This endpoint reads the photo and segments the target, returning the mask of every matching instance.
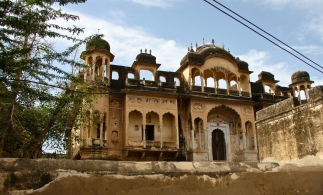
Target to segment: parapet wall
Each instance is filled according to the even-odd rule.
[[[323,86],[319,86],[309,90],[309,101],[305,104],[298,105],[294,98],[290,98],[257,112],[256,115],[256,123],[258,139],[259,157],[260,161],[267,159],[274,159],[278,161],[289,162],[301,159],[308,155],[315,155],[319,152],[323,152]]]
[[[86,195],[91,194],[111,194],[122,195],[129,194],[133,195],[158,194],[176,194],[180,195],[211,194],[297,194],[323,194],[323,176],[323,159],[319,165],[313,166],[300,166],[290,165],[280,166],[276,163],[260,163],[256,162],[240,163],[212,162],[132,162],[92,160],[77,161],[71,160],[55,160],[41,159],[37,160],[23,159],[0,159],[0,194],[57,194],[61,195],[70,194]]]

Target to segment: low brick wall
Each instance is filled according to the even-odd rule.
[[[299,166],[291,165],[280,166],[276,163],[260,163],[254,162],[242,163],[210,162],[133,162],[90,160],[79,161],[67,160],[57,160],[41,159],[37,160],[23,159],[0,159],[0,194],[57,194],[61,195],[70,194],[130,194],[134,195],[157,194],[187,194],[191,195],[198,194],[295,194],[323,194],[323,165],[311,166]]]

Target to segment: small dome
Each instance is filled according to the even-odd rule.
[[[302,82],[306,81],[310,81],[310,76],[308,72],[304,71],[298,71],[294,73],[294,75],[293,73],[291,77],[292,83]]]
[[[264,71],[260,72],[258,75],[258,79],[260,80],[264,80],[275,81],[274,75],[272,73]]]
[[[201,60],[203,61],[209,56],[214,54],[218,54],[226,56],[230,59],[235,60],[233,56],[230,53],[224,49],[219,47],[212,44],[206,44],[199,47],[198,47],[196,52],[200,54],[201,56]]]
[[[238,65],[239,70],[244,70],[249,71],[248,65],[249,66],[247,62],[244,61],[239,59],[239,56],[238,58],[237,56],[236,61]]]
[[[144,62],[156,64],[156,57],[151,54],[147,53],[141,53],[136,56],[136,61],[140,62]]]
[[[86,49],[87,51],[92,50],[106,50],[110,52],[110,47],[109,43],[105,40],[100,38],[96,38],[94,39],[93,39],[87,42],[86,47]]]

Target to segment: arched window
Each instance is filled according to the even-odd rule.
[[[143,79],[147,80],[154,81],[154,78],[152,72],[148,70],[140,70],[140,80],[144,80]]]
[[[134,79],[134,74],[132,73],[128,73],[128,78],[130,79]]]
[[[175,77],[174,79],[174,83],[176,83],[176,86],[180,86],[180,82],[178,78]]]
[[[119,75],[118,72],[114,71],[112,73],[112,80],[118,80],[119,79]]]
[[[164,76],[160,76],[159,78],[160,82],[166,82],[166,80]]]

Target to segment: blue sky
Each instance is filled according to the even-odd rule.
[[[230,49],[231,54],[249,63],[249,69],[254,72],[251,76],[251,81],[256,81],[259,73],[264,70],[274,73],[276,80],[280,80],[279,85],[286,86],[290,83],[290,75],[299,70],[308,71],[315,82],[313,86],[323,85],[323,74],[305,64],[240,24],[209,5],[202,0],[89,0],[85,3],[61,8],[66,11],[80,16],[80,20],[74,23],[67,23],[66,25],[75,25],[85,28],[85,33],[80,37],[84,37],[99,32],[105,34],[104,38],[110,43],[111,51],[115,56],[114,64],[131,66],[141,48],[151,50],[157,59],[157,63],[161,63],[159,70],[170,71],[175,71],[179,68],[181,60],[192,42],[194,49],[196,42],[203,45],[203,36],[206,43],[210,43],[213,38],[216,45],[220,46],[224,45],[226,49]],[[323,67],[323,0],[222,0],[219,2],[226,6],[265,30],[299,51]],[[56,21],[64,26],[66,22]]]

